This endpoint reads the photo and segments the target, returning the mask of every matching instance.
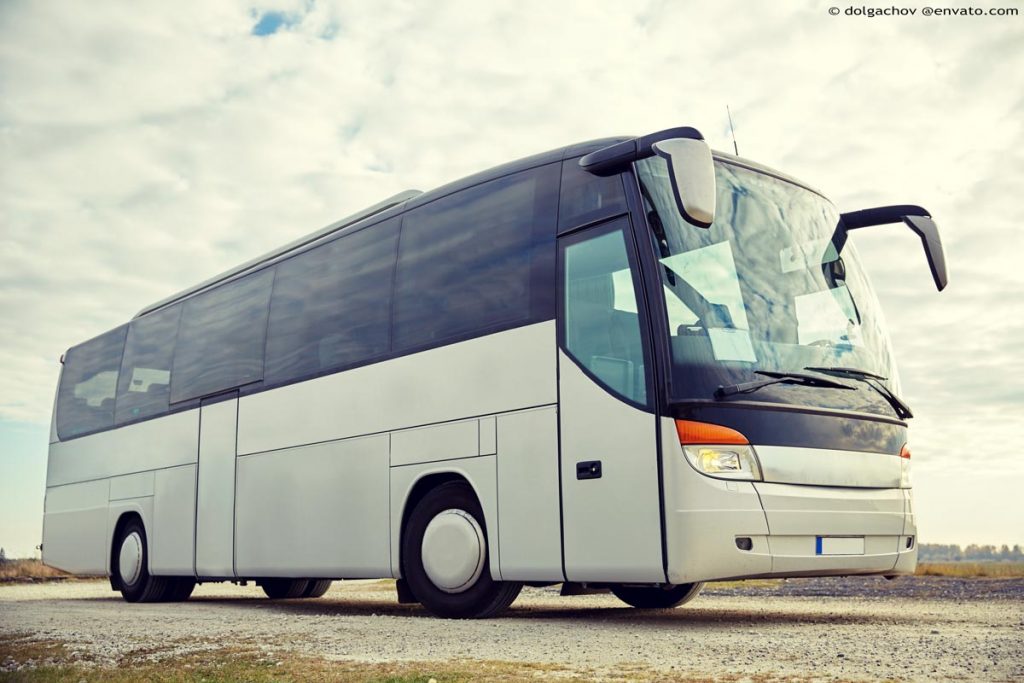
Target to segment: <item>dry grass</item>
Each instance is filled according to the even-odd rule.
[[[964,578],[1024,578],[1024,562],[942,562],[938,563],[919,563],[916,572],[917,576],[934,576]]]
[[[151,651],[115,662],[96,662],[85,659],[56,642],[36,641],[26,636],[0,635],[0,682],[99,682],[128,683],[141,680],[163,683],[223,683],[241,681],[249,683],[290,683],[294,681],[404,683],[447,683],[533,681],[540,679],[622,681],[694,683],[712,679],[651,670],[641,663],[624,664],[616,668],[574,669],[552,664],[467,660],[440,662],[381,662],[331,661],[279,652],[271,653],[249,649],[222,649],[210,652],[161,657],[160,653]],[[770,675],[719,677],[715,680],[730,682],[745,680],[761,683],[807,680],[800,677]]]
[[[72,578],[70,574],[47,566],[37,559],[24,559],[20,560],[7,560],[0,564],[0,583],[7,582],[65,579]]]

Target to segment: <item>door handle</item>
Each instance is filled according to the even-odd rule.
[[[591,479],[598,479],[602,477],[602,464],[600,460],[595,460],[591,461],[581,461],[576,464],[576,475],[578,480]]]

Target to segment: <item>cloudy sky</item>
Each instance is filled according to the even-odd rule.
[[[943,230],[952,278],[946,293],[936,294],[917,239],[900,225],[861,231],[853,237],[873,277],[891,328],[907,400],[918,414],[911,425],[916,496],[923,542],[1024,543],[1024,456],[1017,445],[1024,426],[1024,234],[1019,222],[1024,164],[1024,10],[1019,0],[984,0],[978,7],[1021,6],[1018,17],[862,17],[828,14],[838,0],[780,3],[620,2],[346,2],[296,1],[65,2],[4,0],[0,12],[0,546],[24,556],[40,542],[48,425],[60,354],[69,346],[124,322],[142,306],[405,188],[425,189],[504,161],[579,140],[694,124],[718,149],[731,149],[725,107],[732,108],[741,153],[802,178],[831,195],[843,211],[890,203],[917,203],[929,208]]]

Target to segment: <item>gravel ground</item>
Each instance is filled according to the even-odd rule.
[[[526,589],[505,617],[486,621],[445,621],[428,617],[418,606],[397,606],[392,585],[384,582],[339,582],[320,600],[269,602],[258,588],[216,584],[200,586],[188,603],[127,605],[103,581],[0,585],[0,635],[22,634],[43,641],[58,641],[85,660],[111,664],[125,656],[160,658],[236,645],[340,660],[377,661],[494,660],[558,664],[591,675],[615,677],[617,672],[648,669],[684,675],[739,678],[780,677],[803,679],[1024,680],[1024,579],[964,579],[916,577],[890,582],[879,579],[815,579],[712,585],[695,601],[677,610],[643,613],[624,606],[609,594],[560,598],[554,589]],[[0,670],[5,657],[0,644]]]

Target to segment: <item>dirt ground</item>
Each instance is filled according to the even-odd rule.
[[[560,598],[556,589],[526,589],[505,617],[481,621],[436,620],[416,605],[397,605],[392,582],[339,582],[321,599],[272,602],[256,586],[201,585],[187,603],[126,604],[101,581],[0,585],[0,671],[29,673],[42,664],[94,667],[121,667],[218,653],[227,648],[245,648],[269,657],[296,656],[324,661],[373,664],[412,662],[456,663],[471,673],[476,662],[502,662],[533,666],[530,676],[630,679],[827,680],[893,679],[1024,680],[1024,579],[966,579],[914,577],[891,582],[874,578],[820,579],[713,584],[696,601],[675,610],[643,612],[625,606],[609,594]],[[51,646],[50,654],[29,659],[18,651],[34,644]]]

